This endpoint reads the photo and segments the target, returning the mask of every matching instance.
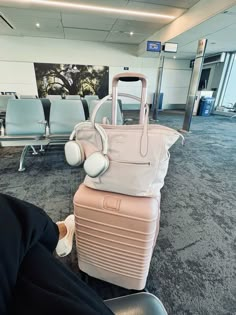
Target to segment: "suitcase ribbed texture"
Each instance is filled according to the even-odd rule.
[[[74,197],[74,208],[76,228],[76,243],[78,255],[78,261],[80,269],[91,276],[123,287],[129,289],[142,290],[145,286],[152,254],[159,228],[159,217],[160,215],[159,202],[156,198],[135,197],[95,190],[88,188],[82,184],[79,188]]]

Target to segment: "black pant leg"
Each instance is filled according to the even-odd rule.
[[[41,244],[37,244],[28,252],[24,259],[19,272],[19,276],[16,287],[13,302],[14,306],[13,307],[12,315],[33,315],[49,315],[53,314],[62,315],[109,315],[113,314],[96,294],[93,290],[92,290],[48,251]]]
[[[39,242],[41,242],[48,250],[53,251],[57,245],[59,232],[57,226],[47,215],[43,210],[31,204],[6,195],[0,194],[0,283],[0,315],[7,314],[7,310],[12,297],[12,292],[15,286],[20,266],[26,254],[33,246]]]

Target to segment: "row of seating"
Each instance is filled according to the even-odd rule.
[[[19,172],[25,170],[24,161],[26,154],[30,148],[38,145],[43,146],[49,144],[65,143],[68,139],[70,134],[77,123],[85,120],[84,110],[81,100],[62,100],[52,101],[50,105],[49,121],[46,120],[43,104],[39,99],[9,99],[6,112],[5,123],[1,118],[1,132],[0,141],[2,146],[24,146],[20,160]]]
[[[83,98],[80,97],[80,95],[65,95],[64,99],[61,95],[49,95],[45,98],[40,98],[42,99],[55,100],[59,100],[63,99],[68,100],[85,100],[88,104],[93,100],[97,100],[99,99],[98,95],[87,95]],[[9,99],[16,99],[15,95],[0,95],[0,112],[2,112],[6,111],[7,104]],[[35,95],[20,95],[16,98],[21,99],[36,99],[39,98]]]
[[[79,95],[47,95],[47,97],[45,98],[52,100],[66,99],[71,100],[80,100],[81,98],[81,96]],[[38,96],[36,95],[19,95],[18,98],[21,99],[31,99],[38,98]],[[85,94],[84,99],[89,100],[99,99],[98,95],[86,95]]]
[[[43,150],[42,146],[50,144],[64,144],[68,139],[75,125],[80,122],[88,119],[97,103],[99,100],[93,100],[88,107],[83,105],[82,100],[56,100],[50,101],[47,99],[13,99],[9,98],[7,106],[5,120],[0,118],[1,130],[0,142],[2,146],[24,146],[20,160],[19,172],[25,170],[24,163],[25,157],[30,147],[35,155],[37,153],[34,147],[40,145],[42,150]],[[111,122],[112,108],[112,101],[106,101],[97,113],[96,122],[101,123],[104,121],[104,117]],[[123,117],[119,106],[118,105],[117,124],[123,124]],[[89,111],[85,117],[85,107]]]

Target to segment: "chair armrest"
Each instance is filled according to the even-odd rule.
[[[48,121],[46,120],[42,120],[38,121],[39,124],[43,124],[45,128],[45,133],[47,137],[49,134],[49,128]]]
[[[132,122],[134,120],[131,118],[126,118],[125,120],[124,118],[124,123],[122,124],[126,125],[128,122]]]
[[[46,120],[41,120],[37,122],[40,124],[46,125],[45,126],[46,128],[47,122]]]

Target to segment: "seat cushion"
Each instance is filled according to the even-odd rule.
[[[121,297],[105,301],[106,305],[113,311],[115,315],[167,315],[167,312],[164,307],[162,303],[158,298],[153,295],[149,293],[137,293],[130,295]]]
[[[32,136],[34,135],[39,136],[43,136],[45,133],[45,127],[44,120],[45,122],[45,117],[42,104],[39,99],[10,99],[8,102],[6,114],[6,135],[11,136]]]
[[[74,126],[80,122],[85,121],[85,117],[82,102],[79,100],[52,100],[51,102],[50,113],[50,135],[65,135],[69,134],[70,135],[74,128]]]

